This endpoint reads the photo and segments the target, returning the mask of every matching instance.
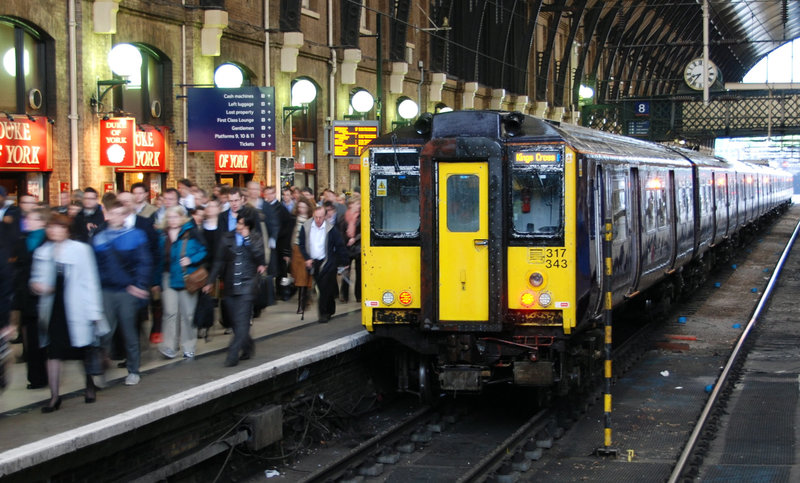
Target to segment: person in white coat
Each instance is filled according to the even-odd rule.
[[[51,217],[46,226],[47,242],[34,252],[30,282],[31,290],[39,296],[39,319],[40,345],[47,350],[47,368],[51,397],[49,405],[42,408],[42,412],[48,413],[59,409],[61,402],[59,388],[62,359],[78,359],[90,363],[87,353],[100,337],[108,332],[108,325],[104,316],[99,277],[92,248],[87,244],[69,239],[70,220],[66,215],[56,214]],[[96,388],[87,370],[85,403],[95,402]]]

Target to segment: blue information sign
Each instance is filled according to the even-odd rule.
[[[188,151],[275,151],[275,98],[274,87],[243,87],[241,88],[189,88],[188,93]]]
[[[639,101],[634,103],[635,116],[649,116],[649,101]]]

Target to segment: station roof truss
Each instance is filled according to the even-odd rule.
[[[430,2],[425,14],[434,27],[448,26],[448,28],[421,29],[430,32],[430,68],[464,81],[476,81],[493,88],[504,88],[510,94],[528,95],[535,101],[551,101],[555,106],[578,105],[578,89],[581,83],[591,83],[596,89],[595,102],[633,97],[676,95],[686,89],[682,71],[691,60],[703,56],[703,0],[436,0]],[[769,52],[800,36],[800,0],[710,0],[709,58],[718,66],[724,82],[739,82],[750,69]],[[567,92],[569,74],[582,81],[573,83],[572,92]],[[411,0],[396,0],[402,4]]]

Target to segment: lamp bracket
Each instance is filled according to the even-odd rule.
[[[103,98],[107,95],[110,90],[117,86],[130,83],[130,81],[126,79],[110,79],[106,80],[97,80],[96,87],[96,94],[91,98],[90,103],[95,109],[95,113],[99,115],[99,107],[102,103]],[[105,88],[101,93],[101,87],[105,87]]]
[[[296,113],[296,112],[301,111],[306,112],[308,106],[287,106],[283,108],[283,125],[285,126],[287,119]]]

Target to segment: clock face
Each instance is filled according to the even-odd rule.
[[[686,67],[684,71],[684,79],[689,87],[695,90],[703,90],[704,86],[703,71],[703,58],[698,58],[691,61]],[[714,83],[718,75],[718,69],[714,63],[709,60],[708,73],[707,79],[709,87]]]

